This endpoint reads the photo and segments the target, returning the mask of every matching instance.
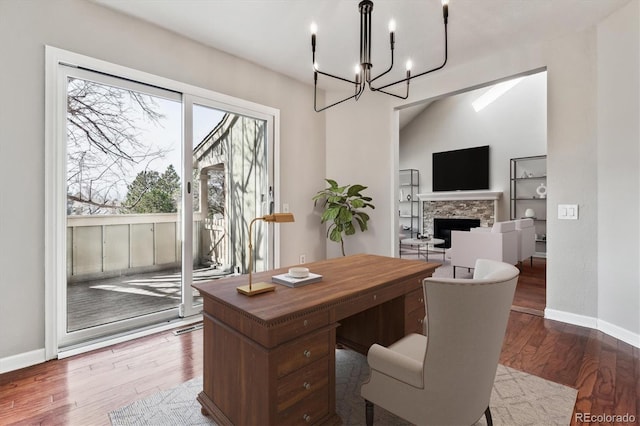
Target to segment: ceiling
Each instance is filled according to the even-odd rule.
[[[96,3],[152,23],[212,47],[232,54],[307,83],[313,80],[309,25],[314,22],[318,25],[316,59],[321,70],[353,79],[353,68],[359,61],[359,0],[90,0]],[[449,66],[466,62],[504,48],[550,40],[591,26],[631,0],[449,0]],[[444,50],[441,0],[375,0],[372,18],[372,59],[374,76],[388,67],[389,59],[388,20],[396,20],[396,72],[392,77],[401,78],[404,74],[404,63],[411,57],[416,73],[440,64]],[[333,83],[321,78],[318,86],[329,89],[337,88]]]

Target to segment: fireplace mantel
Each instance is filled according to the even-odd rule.
[[[503,193],[502,191],[443,191],[441,192],[434,192],[417,194],[418,199],[421,201],[436,201],[469,200],[496,200],[500,199]]]

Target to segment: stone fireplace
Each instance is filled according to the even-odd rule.
[[[496,191],[456,191],[452,192],[436,192],[432,193],[418,194],[419,199],[422,201],[422,233],[426,235],[434,235],[434,218],[447,219],[475,219],[479,220],[479,226],[490,227],[496,221],[498,205],[502,192]]]
[[[480,219],[443,218],[436,218],[433,219],[434,227],[433,237],[445,240],[444,244],[435,245],[436,247],[443,248],[451,248],[451,231],[456,230],[467,231],[473,228],[480,226]]]

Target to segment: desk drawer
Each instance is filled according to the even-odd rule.
[[[336,318],[340,320],[362,312],[372,307],[380,305],[390,300],[400,297],[404,295],[405,283],[396,284],[372,291],[340,305],[336,307]]]
[[[323,311],[303,316],[287,322],[277,327],[274,333],[277,343],[282,343],[310,332],[314,330],[325,326],[329,324],[329,311]]]
[[[276,415],[276,420],[275,424],[280,425],[306,425],[315,424],[320,420],[329,414],[329,390],[328,386],[324,386],[298,402],[289,408],[279,412]]]
[[[422,309],[424,312],[424,296],[422,288],[408,293],[405,297],[405,312],[411,312],[418,309]]]
[[[281,412],[287,409],[316,392],[327,387],[329,383],[329,357],[324,358],[315,362],[307,367],[294,372],[284,377],[278,381],[277,398],[277,411]]]
[[[407,313],[405,319],[405,334],[414,333],[423,334],[423,325],[425,314],[424,308],[420,308],[413,311]]]
[[[284,345],[277,349],[276,355],[277,377],[280,378],[300,368],[305,367],[322,358],[329,354],[330,339],[331,333],[327,330],[301,338]]]

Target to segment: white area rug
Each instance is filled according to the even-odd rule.
[[[503,366],[499,364],[490,405],[495,425],[566,425],[570,423],[577,394],[577,390]],[[212,420],[202,415],[196,397],[202,389],[202,378],[195,378],[170,390],[159,393],[109,413],[113,425],[215,425]],[[365,425],[364,402],[359,393],[361,385],[368,376],[369,369],[364,356],[352,351],[340,349],[336,351],[336,401],[337,411],[345,425]],[[375,407],[374,425],[404,425],[408,423],[389,413],[379,407]],[[485,425],[484,416],[476,425]]]

